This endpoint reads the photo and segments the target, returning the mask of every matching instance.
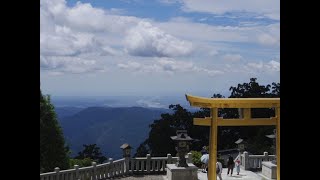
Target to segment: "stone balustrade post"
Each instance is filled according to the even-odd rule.
[[[130,157],[125,157],[125,175],[128,175],[129,173],[129,165]]]
[[[263,161],[268,161],[269,158],[268,153],[269,152],[265,152],[263,153],[264,155]]]
[[[60,171],[60,168],[58,167],[57,166],[54,170],[56,173],[56,180],[60,180],[59,179],[60,172],[59,174]]]
[[[136,159],[135,165],[136,165],[135,169],[138,173],[139,171],[139,166],[140,162],[139,159]]]
[[[244,161],[243,165],[244,163],[244,168],[245,170],[249,170],[250,169],[249,164],[249,155],[247,151],[246,151],[243,153],[244,157]]]
[[[97,180],[97,176],[96,178],[97,174],[96,169],[96,162],[92,162],[93,169],[92,174],[93,172],[92,176],[92,180]]]
[[[79,165],[74,165],[75,173],[75,179],[78,180],[79,178]]]
[[[172,162],[172,158],[171,154],[167,154],[167,160],[168,158],[167,163],[167,164],[171,164]]]
[[[147,158],[146,162],[146,166],[147,174],[151,173],[150,172],[151,160],[151,155],[149,154],[147,154],[146,158]]]
[[[144,160],[141,160],[140,163],[142,174],[144,171]]]
[[[114,168],[113,159],[111,158],[109,158],[110,166],[109,171],[110,169],[109,174],[110,172],[110,177],[114,177]]]
[[[192,153],[188,153],[187,156],[187,163],[192,163]]]
[[[134,167],[135,159],[133,158],[131,158],[131,170],[130,174],[133,174],[134,172]]]

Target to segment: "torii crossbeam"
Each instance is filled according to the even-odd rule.
[[[277,164],[277,180],[280,180],[280,98],[206,98],[194,96],[186,94],[186,99],[189,101],[190,105],[195,107],[210,108],[211,117],[201,118],[194,118],[194,125],[206,126],[210,126],[209,146],[210,152],[210,157],[208,169],[208,180],[216,180],[217,178],[216,172],[217,152],[217,134],[218,126],[251,126],[272,125],[276,125],[276,142]],[[222,117],[218,117],[218,108],[238,108],[243,109],[243,116],[239,119],[223,119]],[[275,117],[265,118],[251,118],[251,108],[275,108]]]

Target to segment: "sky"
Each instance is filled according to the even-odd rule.
[[[129,0],[40,0],[40,73],[41,89],[44,93],[54,96],[135,96],[146,95],[150,96],[167,95],[184,96],[185,93],[202,96],[210,96],[214,93],[220,93],[224,95],[230,95],[229,90],[230,86],[235,86],[239,83],[249,82],[249,78],[256,77],[258,82],[265,85],[274,82],[280,82],[280,0]]]

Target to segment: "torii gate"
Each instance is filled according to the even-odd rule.
[[[206,108],[210,108],[211,117],[201,118],[194,118],[194,125],[206,126],[210,126],[209,147],[210,151],[210,155],[208,170],[208,180],[216,180],[217,178],[216,172],[217,152],[217,134],[218,126],[248,126],[271,125],[276,125],[276,143],[277,165],[277,180],[280,180],[280,98],[205,98],[186,94],[186,98],[189,102],[190,106]],[[223,119],[222,117],[218,117],[218,108],[239,108],[243,109],[243,114],[241,119]],[[275,108],[275,117],[265,118],[251,118],[251,108]]]

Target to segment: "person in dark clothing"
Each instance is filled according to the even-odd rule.
[[[234,163],[234,161],[233,157],[229,154],[227,165],[228,168],[227,175],[229,175],[229,171],[231,170],[231,177],[233,173]]]

